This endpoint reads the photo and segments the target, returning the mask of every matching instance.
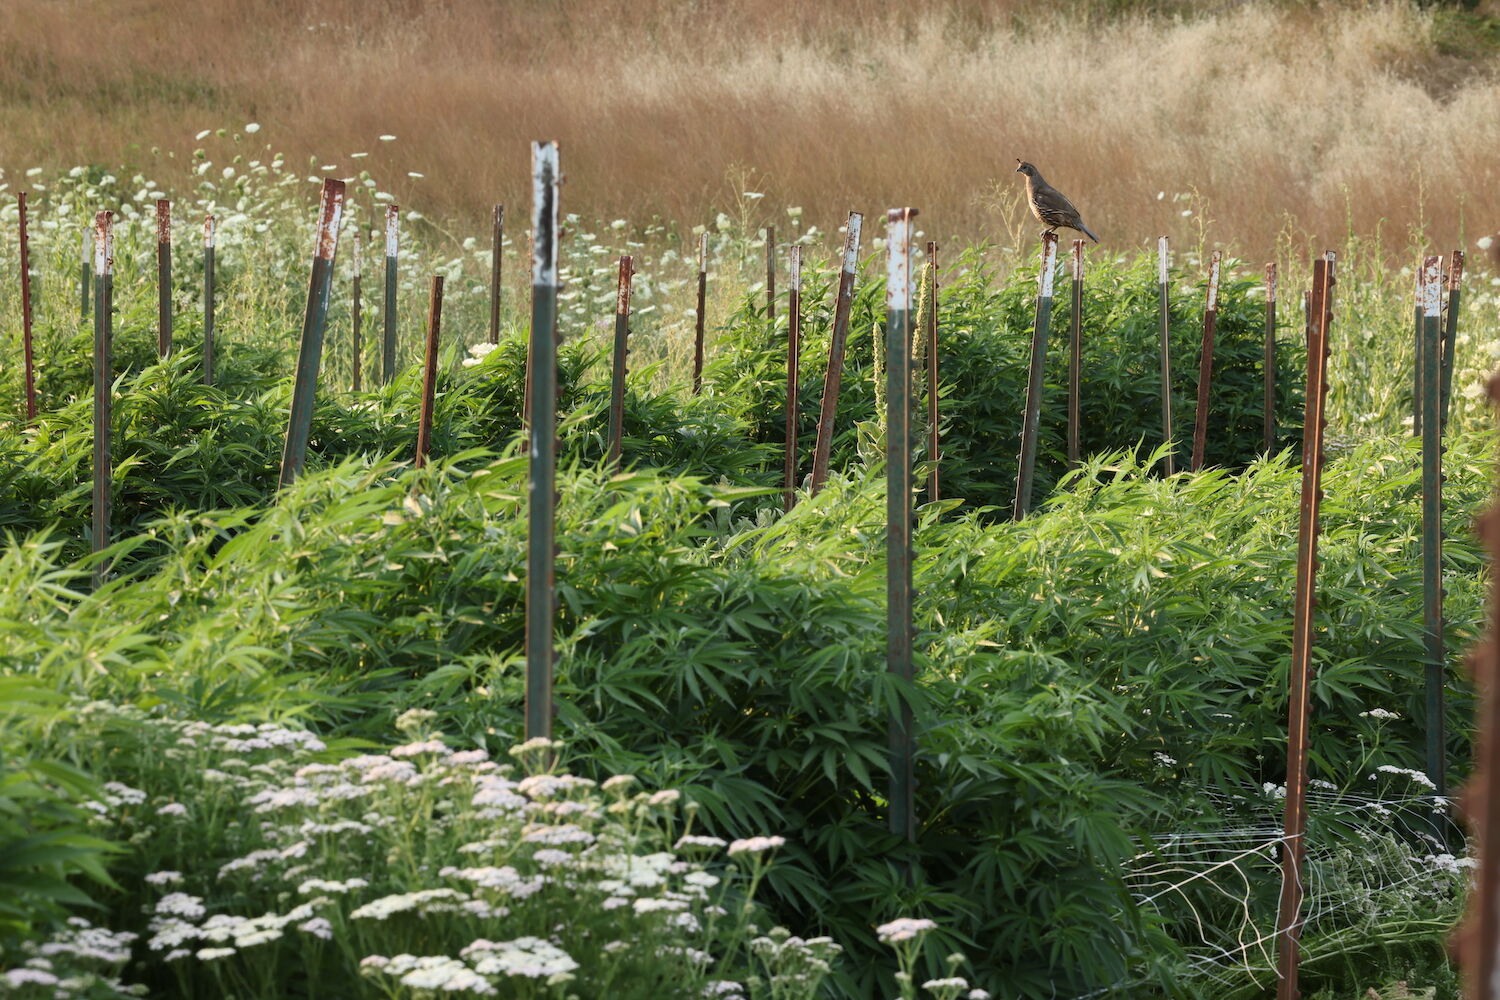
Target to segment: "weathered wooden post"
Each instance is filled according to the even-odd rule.
[[[607,461],[613,468],[618,468],[622,452],[623,414],[628,364],[628,346],[632,283],[634,271],[633,256],[625,254],[619,258],[619,271],[615,317],[607,449]]]
[[[698,256],[698,266],[692,391],[695,396],[701,393],[703,372],[705,357],[705,324],[708,248],[709,235],[705,231],[700,237]]]
[[[1289,680],[1286,798],[1281,856],[1281,887],[1276,930],[1278,941],[1278,1000],[1297,1000],[1301,906],[1303,895],[1303,864],[1305,854],[1307,763],[1310,735],[1310,688],[1322,471],[1325,460],[1323,448],[1327,386],[1328,336],[1331,320],[1333,263],[1324,257],[1314,261],[1314,283],[1309,311],[1313,318],[1313,335],[1308,344],[1307,401],[1305,418],[1292,651]]]
[[[1072,244],[1071,283],[1071,298],[1072,310],[1070,326],[1068,393],[1068,462],[1070,469],[1079,466],[1081,459],[1081,336],[1083,305],[1084,240],[1076,238]]]
[[[160,359],[168,357],[172,348],[172,259],[171,204],[168,199],[158,199],[156,203],[158,275],[158,346]]]
[[[19,219],[20,257],[19,262],[23,327],[24,403],[27,424],[36,420],[37,406],[35,383],[33,328],[33,314],[31,294],[27,193],[23,191],[17,195]]]
[[[809,493],[815,496],[822,488],[827,478],[838,398],[840,393],[843,368],[857,267],[863,215],[856,212],[849,212],[833,324],[830,336],[829,352],[819,418]]]
[[[798,410],[801,324],[802,250],[801,244],[794,244],[789,251],[789,318],[786,363],[785,435],[783,489],[784,511],[789,511],[795,505],[798,463]]]
[[[490,310],[489,323],[489,343],[498,345],[501,308],[504,225],[504,206],[496,204],[493,209]]]
[[[385,220],[385,258],[382,357],[382,384],[389,384],[394,377],[397,363],[397,303],[399,224],[399,209],[396,204],[387,205]]]
[[[1191,471],[1199,471],[1204,463],[1211,392],[1212,367],[1215,339],[1218,296],[1222,251],[1215,250],[1212,255],[1204,318],[1196,399],[1195,418]]]
[[[93,582],[96,589],[102,586],[108,570],[100,554],[109,546],[112,514],[112,296],[113,246],[112,211],[101,211],[96,214],[95,231],[95,254],[93,448],[93,486],[92,551],[96,559],[93,571]]]
[[[205,385],[211,385],[213,380],[215,321],[215,218],[211,213],[205,216],[203,231],[204,237],[203,341],[203,377]]]
[[[1167,476],[1175,474],[1175,460],[1173,452],[1175,445],[1172,422],[1171,387],[1169,257],[1169,245],[1168,236],[1159,237],[1158,248],[1159,318],[1160,325],[1159,342],[1161,381],[1161,402],[1163,443],[1168,449],[1164,457],[1164,470]]]

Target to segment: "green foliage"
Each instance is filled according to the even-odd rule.
[[[1008,508],[1013,497],[1037,292],[1036,267],[1019,267],[998,284],[991,247],[967,250],[941,279],[939,311],[940,406],[943,494],[975,504]],[[1085,284],[1080,383],[1080,446],[1085,455],[1160,444],[1159,292],[1152,260],[1090,262]],[[1264,301],[1258,280],[1234,276],[1221,283],[1205,464],[1237,471],[1263,452]],[[741,402],[754,440],[779,447],[785,441],[785,318],[769,327],[761,303],[746,298],[725,333],[730,356],[709,373],[715,392]],[[856,287],[832,451],[835,469],[857,461],[857,423],[885,418],[877,410],[871,329],[884,330],[883,282],[867,280]],[[1190,455],[1206,289],[1174,271],[1172,290],[1173,423],[1180,466]],[[1070,307],[1068,282],[1060,279],[1048,343],[1037,475],[1038,496],[1049,493],[1066,470],[1068,338]],[[830,281],[825,273],[807,282],[799,405],[799,448],[805,457],[814,447],[832,324]],[[1279,316],[1277,350],[1277,449],[1300,447],[1304,353],[1286,312]],[[927,414],[925,375],[918,375],[917,413]],[[917,343],[913,352],[922,358],[926,343]]]

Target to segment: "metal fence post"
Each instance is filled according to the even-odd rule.
[[[927,499],[929,503],[940,500],[940,376],[938,327],[939,311],[939,280],[937,260],[938,245],[934,240],[926,243],[927,262],[928,308],[926,317],[927,361],[928,430],[929,434],[928,455],[930,467]]]
[[[382,357],[382,384],[388,384],[394,378],[397,360],[397,304],[399,225],[399,208],[395,203],[387,206],[385,218],[385,257]]]
[[[27,424],[36,419],[37,407],[35,380],[33,332],[33,313],[31,295],[27,195],[24,190],[17,195],[19,217],[20,257],[19,261],[23,326],[24,402]]]
[[[443,297],[444,279],[442,275],[434,275],[431,281],[428,320],[424,359],[424,374],[415,461],[415,468],[425,467],[430,449],[434,408]]]
[[[100,555],[109,544],[112,509],[112,300],[114,249],[111,211],[101,211],[96,214],[95,231],[95,292],[94,313],[93,484],[92,551],[96,558],[93,573],[93,582],[96,589],[104,583],[106,568]]]
[[[533,147],[534,199],[533,203],[532,314],[529,352],[531,379],[528,420],[530,467],[528,483],[528,561],[526,601],[526,660],[525,735],[527,739],[552,736],[555,599],[555,498],[557,357],[555,333],[558,287],[558,184],[560,179],[558,149],[554,142],[534,142]]]
[[[1303,865],[1305,853],[1307,766],[1309,743],[1310,689],[1320,507],[1327,384],[1328,336],[1331,318],[1333,263],[1324,257],[1314,261],[1314,285],[1310,303],[1314,330],[1308,345],[1307,400],[1304,439],[1294,610],[1293,646],[1289,673],[1289,691],[1286,792],[1281,860],[1281,885],[1276,931],[1278,939],[1278,1000],[1297,1000]]]
[[[608,427],[607,460],[611,467],[618,468],[622,451],[624,401],[627,377],[629,324],[631,305],[632,279],[634,272],[633,258],[630,254],[619,257],[619,270],[614,331],[611,390]]]
[[[363,245],[361,235],[357,231],[353,234],[352,317],[351,348],[352,364],[352,391],[357,392],[362,391],[362,291]]]
[[[789,298],[788,311],[789,319],[786,358],[785,438],[783,488],[784,511],[790,511],[796,502],[798,459],[798,414],[801,323],[802,249],[801,244],[795,244],[789,248]]]
[[[1159,317],[1160,321],[1159,348],[1160,355],[1162,428],[1163,442],[1168,449],[1164,457],[1164,470],[1167,476],[1175,474],[1175,458],[1172,450],[1175,445],[1172,425],[1170,335],[1169,241],[1167,236],[1160,236],[1158,243]]]
[[[1266,297],[1263,364],[1264,398],[1263,408],[1264,452],[1269,455],[1274,451],[1276,435],[1276,381],[1277,377],[1276,324],[1277,265],[1273,262],[1266,264],[1265,278]]]
[[[1031,508],[1046,354],[1046,346],[1053,304],[1057,243],[1056,232],[1043,232],[1039,288],[1031,346],[1027,393],[1023,418],[1013,514],[1015,520],[1024,517]]]
[[[309,289],[279,480],[281,486],[288,486],[303,470],[312,419],[332,282],[332,272],[345,193],[344,181],[328,178],[323,185],[315,251],[312,262]]]
[[[1221,251],[1215,250],[1212,255],[1204,316],[1195,412],[1195,421],[1191,470],[1195,472],[1202,468],[1205,456],[1209,409],[1211,397],[1211,383],[1221,262],[1222,256]]]
[[[1441,304],[1443,287],[1440,256],[1430,256],[1424,259],[1422,273],[1423,301],[1422,351],[1420,369],[1422,376],[1422,490],[1423,532],[1422,551],[1424,594],[1426,742],[1426,772],[1440,797],[1446,794],[1444,702],[1445,662],[1441,568],[1442,536],[1441,351]]]
[[[694,395],[701,394],[702,376],[705,358],[705,319],[708,252],[708,235],[705,231],[700,237],[698,256],[698,266],[692,389]]]
[[[213,380],[215,321],[215,267],[215,217],[209,213],[205,218],[203,227],[204,245],[203,335],[203,377],[205,385],[211,385]]]
[[[1075,239],[1072,244],[1071,279],[1071,307],[1068,391],[1068,434],[1067,447],[1069,468],[1076,468],[1081,462],[1081,335],[1083,306],[1084,256],[1085,240]]]
[[[910,421],[912,272],[911,267],[911,220],[916,210],[902,207],[888,211],[887,319],[885,345],[887,385],[887,670],[907,683],[913,680],[912,551],[912,513]],[[915,840],[914,773],[915,743],[914,722],[910,706],[903,701],[900,711],[889,723],[891,774],[889,797],[889,824],[891,832],[910,841]]]
[[[168,199],[158,199],[156,203],[158,275],[158,343],[159,357],[164,359],[170,355],[172,348],[172,259],[171,204]]]
[[[498,345],[501,311],[504,222],[504,205],[498,204],[493,207],[493,218],[489,334],[489,343]]]
[[[1450,259],[1448,291],[1442,347],[1441,423],[1445,431],[1449,415],[1459,309],[1461,301],[1462,280],[1465,258],[1462,250],[1453,250]]]
[[[862,214],[849,212],[833,324],[830,336],[829,351],[819,417],[809,493],[815,496],[822,488],[827,478],[838,398],[840,390],[858,261],[858,256],[862,227]]]

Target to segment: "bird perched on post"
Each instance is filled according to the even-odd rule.
[[[1084,224],[1078,211],[1068,199],[1045,181],[1033,164],[1019,160],[1016,172],[1026,175],[1028,203],[1033,214],[1050,232],[1060,228],[1068,228],[1083,233],[1097,243],[1099,239]]]

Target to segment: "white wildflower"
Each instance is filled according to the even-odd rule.
[[[760,854],[784,846],[786,842],[785,838],[780,836],[763,836],[736,840],[729,845],[727,853],[732,857],[742,853]]]
[[[876,928],[878,938],[883,943],[890,944],[910,940],[922,933],[936,928],[936,923],[930,919],[920,918],[899,918]]]

